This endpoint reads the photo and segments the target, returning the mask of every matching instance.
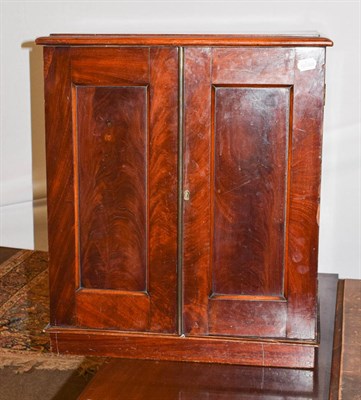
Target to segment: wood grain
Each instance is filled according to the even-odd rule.
[[[177,49],[122,48],[56,49],[46,47],[45,52],[45,63],[47,130],[47,163],[49,182],[50,276],[52,302],[51,325],[80,326],[94,328],[165,332],[176,331],[177,217],[177,102],[178,62]],[[64,254],[56,244],[63,246]],[[149,64],[152,57],[152,72]]]
[[[230,300],[219,298],[215,299],[211,298],[209,301],[209,308],[208,312],[209,318],[209,331],[213,334],[232,336],[243,336],[283,338],[286,336],[286,327],[285,322],[287,318],[287,301],[262,301],[262,296],[258,299],[246,300],[241,296],[235,296]]]
[[[103,366],[80,396],[79,400],[105,400],[126,398],[130,400],[146,399],[157,400],[161,399],[174,400],[216,400],[263,399],[285,398],[290,397],[294,399],[317,398],[312,396],[318,392],[314,385],[314,372],[304,370],[223,365],[217,364],[208,364],[130,360],[113,360]]]
[[[230,84],[243,84],[247,85],[258,84],[265,85],[267,84],[288,85],[294,82],[295,48],[245,48],[214,48],[212,51],[212,84],[221,85],[225,83]]]
[[[49,262],[50,306],[50,324],[75,325],[75,302],[74,293],[77,288],[75,272],[76,268],[75,223],[74,216],[76,207],[74,193],[72,116],[70,53],[69,48],[60,48],[54,49],[45,47],[44,51],[45,65],[45,99],[46,133],[47,188],[48,210]]]
[[[214,97],[214,168],[212,181],[214,182],[214,220],[212,280],[214,293],[219,294],[263,295],[283,295],[285,215],[285,198],[286,192],[288,129],[290,92],[289,88],[216,87]]]
[[[244,340],[235,340],[231,338],[190,336],[192,337],[182,337],[177,335],[143,334],[134,332],[130,335],[120,332],[70,328],[53,327],[48,329],[54,351],[66,354],[80,354],[110,356],[114,356],[133,359],[137,358],[157,360],[202,362],[211,363],[272,366],[298,368],[314,368],[316,346],[310,343],[292,342]]]
[[[117,290],[82,289],[77,291],[76,296],[77,326],[100,329],[120,329],[126,331],[149,331],[150,298],[148,294],[140,292],[121,291]]]
[[[151,48],[150,53],[150,111],[149,115],[150,135],[150,144],[148,160],[149,188],[148,187],[149,197],[149,291],[151,298],[150,323],[150,330],[154,332],[173,333],[177,331],[177,270],[178,266],[177,253],[177,198],[178,194],[177,185],[177,168],[178,158],[177,154],[178,140],[178,92],[177,88],[178,78],[178,48]]]
[[[317,342],[317,263],[319,198],[324,85],[325,46],[333,44],[328,39],[315,37],[216,35],[57,35],[37,40],[46,47],[44,53],[49,207],[51,322],[50,331],[56,350],[65,351],[175,360],[313,367]],[[184,156],[178,155],[178,129],[184,132]],[[179,103],[179,86],[184,78],[184,102]],[[182,192],[178,193],[178,176],[184,176]],[[184,50],[184,69],[177,55]],[[176,324],[183,318],[184,331]],[[183,197],[187,189],[190,198]]]
[[[147,87],[77,87],[77,127],[79,182],[79,206],[81,277],[81,287],[88,288],[111,289],[138,291],[147,291],[147,228],[147,150],[148,146],[147,117]]]
[[[259,78],[254,87],[247,87],[247,70],[244,79],[237,74],[241,84],[236,87],[233,78],[213,88],[209,71],[214,71],[215,61],[210,55],[220,49],[185,49],[185,143],[184,188],[191,191],[190,201],[185,204],[184,225],[184,313],[186,333],[266,337],[286,337],[287,303],[278,300],[283,294],[283,287],[286,179],[287,174],[288,134],[290,107],[290,89],[278,86],[277,76],[270,87],[263,87],[262,72],[256,70],[255,75]],[[265,56],[259,67],[267,76],[274,62]],[[239,49],[234,49],[235,60],[239,58]],[[262,303],[262,295],[270,297]],[[233,50],[228,48],[228,60]],[[261,309],[262,318],[256,317]],[[261,113],[267,108],[270,114]],[[252,50],[258,55],[258,49]],[[264,104],[268,97],[269,104]],[[242,248],[249,245],[249,250]]]
[[[185,254],[184,258],[185,300],[185,317],[189,321],[186,332],[192,333],[235,335],[236,333],[262,337],[274,334],[291,338],[316,340],[316,296],[317,284],[316,275],[318,230],[317,215],[319,196],[321,127],[323,114],[322,99],[324,91],[324,49],[312,48],[282,49],[214,49],[207,49],[214,56],[206,63],[198,56],[198,63],[186,55],[200,50],[186,49],[185,70],[185,135],[186,139],[185,180],[191,191],[191,197],[185,209]],[[207,72],[212,71],[211,78],[218,80],[213,90],[214,102],[210,108],[208,100],[214,83]],[[264,319],[256,322],[257,309],[261,306]],[[262,301],[259,295],[276,296],[275,300]],[[277,300],[277,296],[284,297],[287,302],[287,313],[284,303]],[[212,119],[212,113],[215,117],[210,131],[206,122]],[[243,101],[241,95],[253,96],[252,101]],[[217,296],[218,293],[231,296],[227,299]],[[249,295],[255,295],[253,305],[249,301]],[[274,329],[271,320],[277,321]],[[269,114],[261,114],[267,108]]]
[[[211,89],[211,50],[207,48],[186,48],[184,54],[184,87],[185,93],[184,104],[185,108],[184,123],[184,190],[190,190],[190,201],[184,202],[183,231],[184,250],[183,261],[184,291],[184,328],[186,334],[208,334],[208,297],[211,292],[210,269],[211,252],[210,188],[210,165],[209,161],[211,146]]]
[[[47,37],[41,37],[36,40],[36,44],[56,46],[65,45],[88,46],[120,45],[145,46],[230,46],[291,46],[289,47],[302,46],[310,47],[315,46],[332,46],[333,42],[329,39],[316,36],[303,37],[305,36],[269,35],[201,35],[188,34],[190,35],[158,34],[143,35],[125,34],[92,35],[86,34],[54,34]]]
[[[119,85],[134,85],[135,83],[139,85],[146,85],[149,81],[149,48],[80,48],[71,48],[71,58],[72,56],[71,66],[72,82],[81,85],[108,85],[112,86]]]
[[[287,338],[311,339],[316,337],[317,293],[317,271],[319,216],[322,128],[323,116],[325,49],[305,49],[297,48],[296,53],[296,60],[293,107],[292,138],[290,160],[291,177],[289,185],[288,235],[287,262],[288,273],[287,294],[289,303],[288,307]],[[301,71],[298,67],[300,61],[312,59],[315,63],[315,69]]]
[[[312,370],[293,369],[196,363],[168,362],[114,359],[102,367],[85,389],[79,400],[97,400],[121,398],[126,398],[130,400],[141,399],[165,399],[169,400],[188,399],[222,399],[227,400],[244,399],[282,399],[286,398],[299,399],[327,399],[329,390],[330,358],[332,347],[333,327],[337,279],[337,275],[325,274],[320,274],[320,306],[322,310],[321,319],[322,335],[316,368]]]

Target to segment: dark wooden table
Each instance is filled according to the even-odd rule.
[[[339,288],[337,298],[337,302],[333,351],[332,369],[330,395],[330,400],[361,400],[361,280],[349,279],[339,281]]]
[[[138,399],[171,400],[200,400],[271,399],[328,399],[329,393],[336,297],[338,277],[332,274],[320,274],[319,278],[321,339],[321,343],[318,355],[318,364],[316,370],[305,370],[240,366],[212,364],[114,359],[104,365],[79,397],[80,400],[104,400],[119,399],[134,400]]]

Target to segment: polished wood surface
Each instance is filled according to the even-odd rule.
[[[49,331],[55,351],[142,358],[309,368],[313,367],[319,338],[317,332],[317,269],[319,196],[324,85],[325,46],[333,44],[326,39],[315,37],[200,35],[58,35],[37,40],[44,46],[49,207],[51,319]]]
[[[150,145],[148,159],[148,169],[149,183],[148,187],[149,199],[149,242],[148,246],[149,280],[149,293],[152,300],[150,306],[151,317],[150,322],[150,331],[172,333],[177,332],[177,274],[178,262],[177,255],[178,219],[177,215],[178,179],[177,175],[178,149],[178,114],[179,110],[178,97],[178,48],[151,48],[150,53],[150,85],[149,112]]]
[[[316,36],[276,35],[193,35],[195,34],[185,35],[164,34],[162,35],[153,34],[148,35],[120,34],[103,34],[99,35],[79,34],[54,34],[47,37],[41,37],[36,40],[36,44],[53,46],[60,45],[84,45],[88,46],[95,45],[130,45],[135,46],[139,45],[154,46],[161,46],[165,45],[174,46],[265,46],[304,46],[308,47],[317,46],[333,46],[332,41],[326,38]]]
[[[74,123],[77,133],[76,143],[79,190],[79,261],[80,289],[76,294],[77,302],[77,325],[95,328],[107,328],[131,330],[147,330],[150,310],[150,300],[147,294],[147,175],[147,150],[148,146],[147,117],[147,90],[145,86],[102,87],[76,86],[74,96],[75,100],[76,116]]]
[[[330,399],[335,400],[360,399],[361,395],[361,369],[360,365],[361,349],[361,280],[346,279],[339,282],[337,310],[336,309],[335,331],[333,351],[332,369]]]
[[[78,288],[76,276],[77,253],[76,244],[76,223],[75,219],[76,201],[74,193],[74,170],[72,113],[71,100],[72,96],[71,73],[71,60],[69,48],[56,48],[44,47],[44,77],[46,128],[47,195],[48,209],[48,228],[50,303],[50,324],[67,326],[76,325],[75,310],[75,292]]]
[[[71,48],[72,82],[79,85],[115,86],[116,85],[147,85],[149,82],[150,67],[149,62],[150,53],[149,48],[106,48]]]
[[[177,286],[177,144],[178,123],[177,114],[178,50],[174,48],[131,48],[113,49],[103,48],[83,49],[45,48],[45,73],[50,243],[51,325],[76,326],[91,328],[145,331],[171,333],[176,332]],[[64,252],[60,251],[56,244],[62,245]]]
[[[310,369],[314,367],[317,348],[316,344],[300,341],[294,341],[284,342],[272,339],[268,340],[257,338],[250,340],[240,338],[211,336],[187,336],[133,333],[108,330],[96,330],[76,328],[65,328],[53,326],[46,330],[50,335],[53,352],[65,354],[77,354],[157,360],[186,361],[196,362],[244,365],[297,368],[303,368]]]
[[[88,385],[80,396],[78,400],[111,400],[120,399],[143,400],[147,399],[158,400],[176,400],[180,399],[195,400],[214,400],[263,399],[300,399],[325,398],[313,396],[313,392],[317,393],[313,371],[277,369],[254,367],[229,366],[214,364],[184,364],[158,361],[153,362],[137,360],[117,360],[110,363],[101,369],[92,382]]]
[[[324,48],[271,49],[255,48],[251,49],[185,48],[185,141],[184,188],[190,191],[190,199],[184,205],[184,318],[185,332],[192,335],[207,334],[242,336],[291,338],[317,341],[317,281],[318,215],[324,83]],[[305,60],[313,67],[301,72]]]
[[[315,399],[324,400],[328,398],[329,388],[334,316],[337,280],[337,275],[320,274],[320,289],[321,325],[322,333],[317,365],[316,369],[310,370],[252,367],[229,365],[147,361],[119,359],[113,360],[103,366],[86,388],[79,398],[80,400],[145,399],[165,399],[169,400],[178,399],[225,399]]]
[[[211,109],[211,70],[210,65],[212,53],[210,48],[186,48],[184,64],[184,102],[186,111],[184,118],[184,164],[183,168],[184,172],[183,188],[190,191],[190,201],[184,202],[183,229],[183,274],[185,283],[184,287],[183,314],[184,331],[188,334],[197,335],[208,333],[207,311],[208,307],[208,297],[211,292],[211,288],[209,280],[210,252],[210,198],[209,194],[210,188],[210,164],[209,166],[211,119],[209,113]]]
[[[147,88],[143,86],[123,87],[89,87],[79,86],[76,91],[79,192],[80,255],[81,262],[80,275],[81,279],[80,286],[84,288],[124,290],[139,292],[147,290],[146,274],[147,224],[146,190],[147,180]]]
[[[214,217],[213,236],[213,257],[212,261],[213,285],[212,291],[214,295],[236,295],[283,296],[285,213],[285,205],[289,124],[289,114],[290,92],[289,88],[272,88],[220,87],[214,88],[214,128],[212,150],[214,155],[213,166],[213,213]]]
[[[295,53],[295,67],[293,102],[291,147],[289,166],[290,170],[288,202],[288,228],[286,256],[287,276],[285,285],[288,302],[287,337],[300,339],[315,338],[317,326],[317,273],[320,193],[322,128],[324,108],[325,53],[324,49],[316,49],[296,48]],[[304,69],[305,60],[314,60],[313,69]]]
[[[238,85],[242,84],[246,86],[251,85],[289,85],[293,83],[295,63],[295,48],[289,48],[280,47],[270,48],[253,48],[242,47],[238,48],[212,48],[212,83],[216,85],[228,84],[229,85]]]

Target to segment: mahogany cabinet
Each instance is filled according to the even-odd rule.
[[[324,99],[325,47],[332,45],[332,41],[320,37],[189,35],[52,35],[37,40],[44,48],[51,318],[49,330],[54,351],[135,358],[176,360],[309,368],[313,367],[318,345],[317,311],[317,253],[322,124]]]

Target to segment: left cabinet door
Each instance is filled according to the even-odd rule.
[[[45,47],[44,51],[49,235],[51,326],[71,326],[129,331],[175,333],[177,329],[177,146],[178,120],[178,48],[153,47]]]

